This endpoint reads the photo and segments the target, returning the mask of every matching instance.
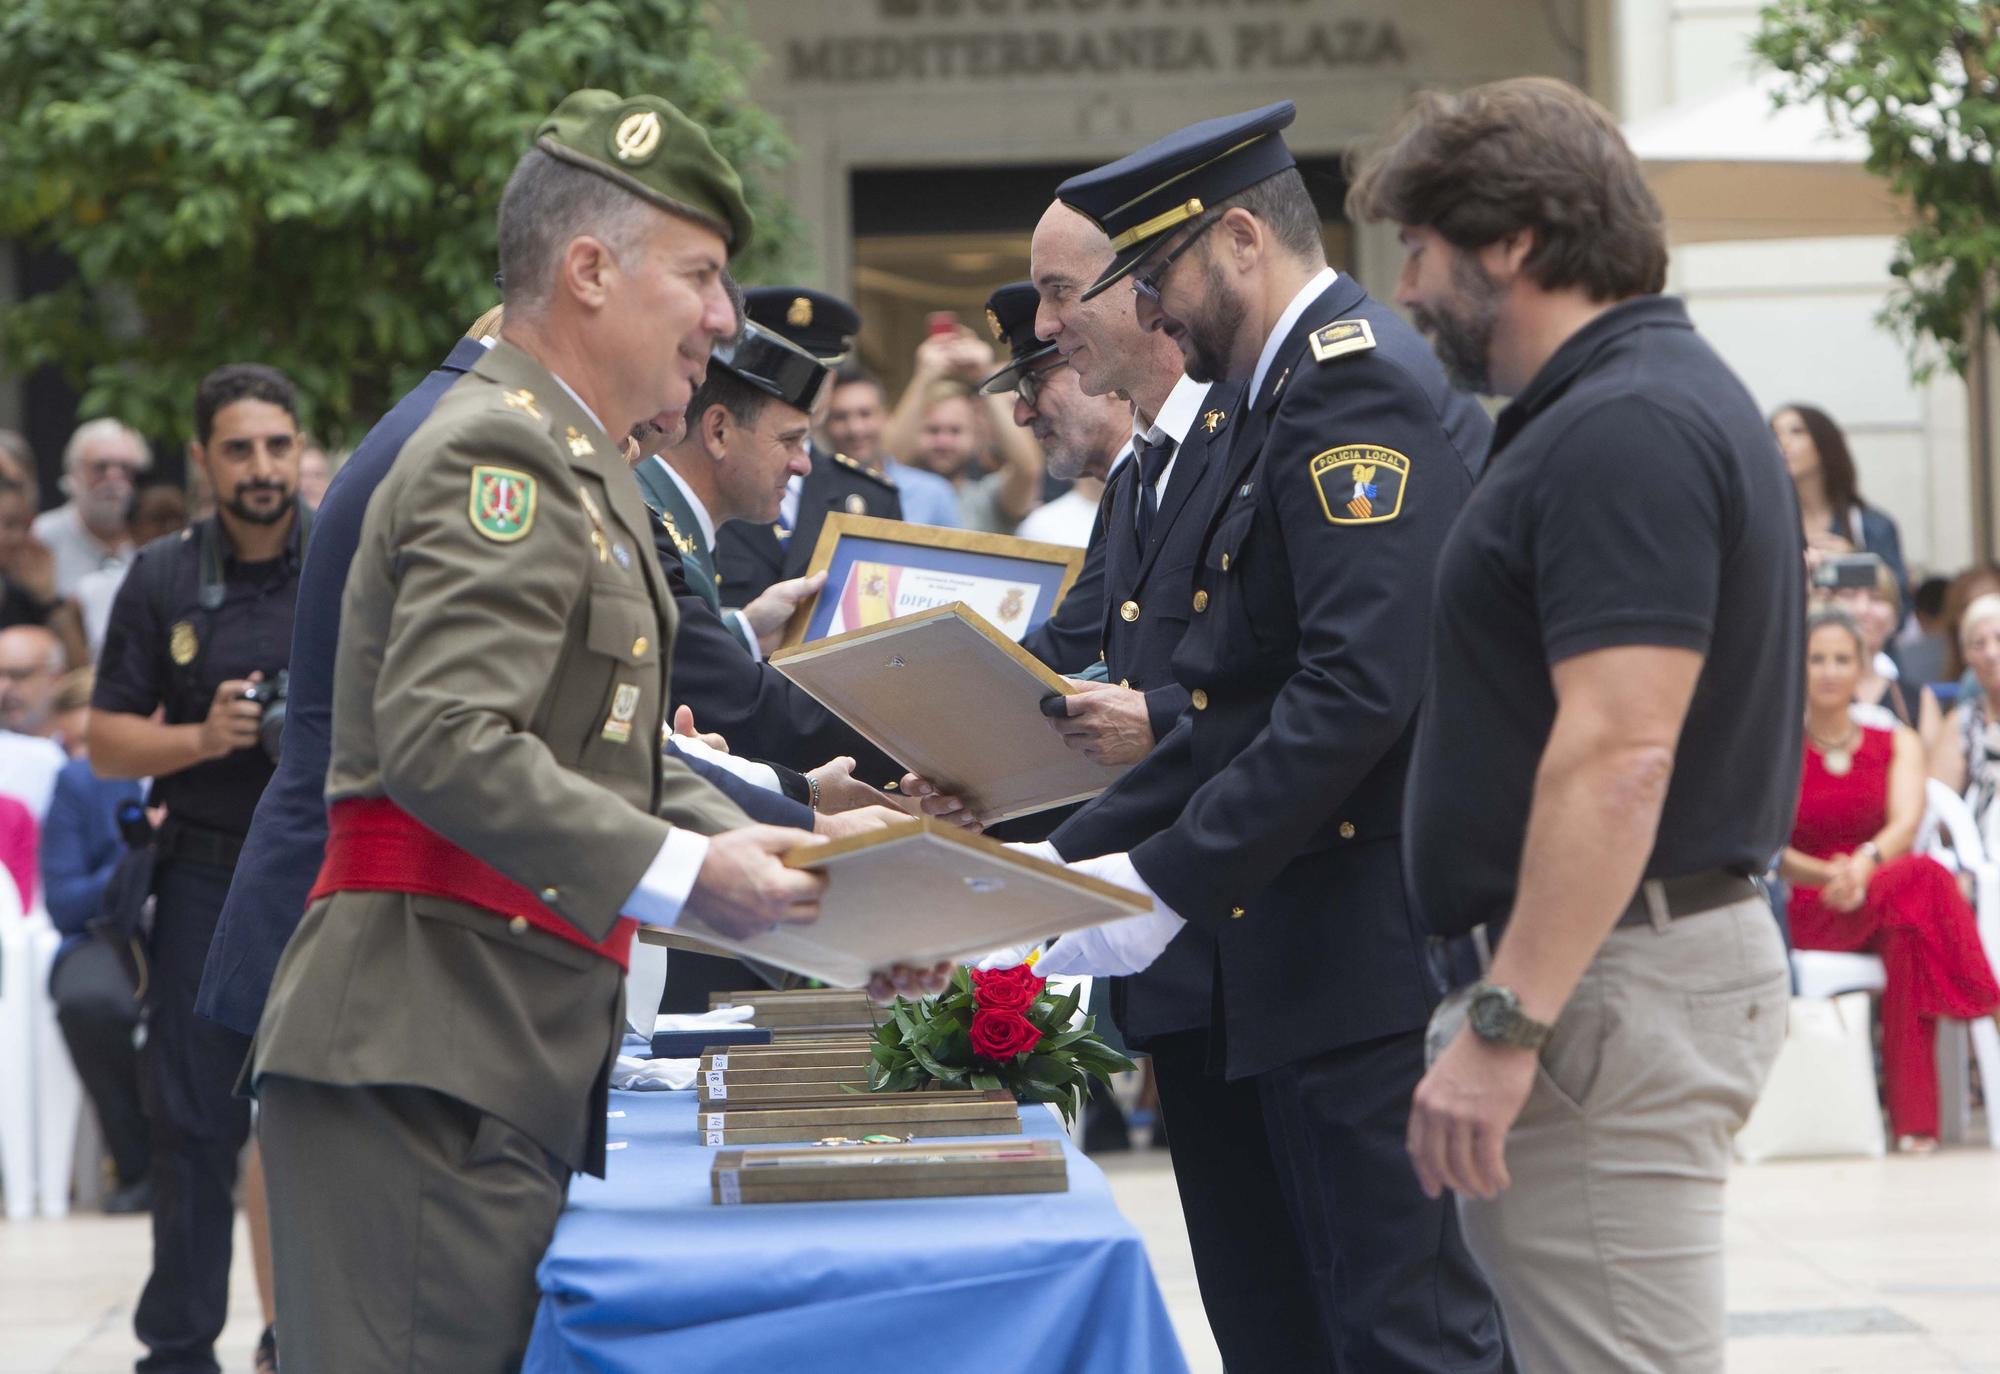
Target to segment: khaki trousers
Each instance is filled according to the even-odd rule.
[[[1495,1202],[1459,1198],[1466,1237],[1498,1294],[1522,1374],[1696,1374],[1723,1369],[1725,1335],[1722,1248],[1723,1198],[1733,1135],[1747,1117],[1784,1039],[1789,990],[1786,956],[1771,909],[1759,898],[1670,922],[1622,927],[1611,932],[1574,992],[1542,1054],[1534,1088],[1505,1145],[1511,1185]],[[1463,998],[1443,1003],[1430,1029],[1433,1048],[1447,1042],[1464,1018]]]
[[[539,1302],[534,1272],[548,1244],[566,1191],[567,1173],[523,1133],[446,1095],[415,1087],[345,1087],[268,1075],[260,1082],[260,1136],[269,1192],[279,1330],[286,1374],[509,1374],[518,1370]]]

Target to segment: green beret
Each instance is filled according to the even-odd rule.
[[[661,208],[704,224],[722,234],[733,253],[742,251],[752,237],[753,223],[738,174],[714,149],[704,129],[663,98],[645,95],[626,98],[607,90],[584,89],[568,95],[536,131],[535,145],[546,153],[601,176]]]

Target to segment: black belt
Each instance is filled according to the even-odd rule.
[[[1753,880],[1740,872],[1718,868],[1696,873],[1643,883],[1616,923],[1620,927],[1650,924],[1654,918],[1647,897],[1647,889],[1657,884],[1663,898],[1664,914],[1668,920],[1683,918],[1761,896],[1761,891]]]
[[[170,818],[161,828],[155,842],[156,855],[159,859],[199,863],[225,869],[234,869],[245,841],[245,836],[233,832],[176,821]]]

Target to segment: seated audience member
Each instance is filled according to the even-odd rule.
[[[1966,666],[1966,679],[1959,685],[1956,702],[1944,719],[1929,752],[1929,774],[1963,795],[1983,824],[1987,808],[2000,791],[2000,723],[1995,720],[1994,704],[2000,701],[2000,594],[1988,593],[1969,602],[1958,619],[1957,657]]]
[[[997,367],[993,348],[961,325],[954,333],[929,336],[917,349],[914,374],[885,430],[882,443],[889,452],[907,455],[909,462],[950,481],[956,489],[961,525],[974,530],[1011,535],[1039,498],[1043,466],[1039,448],[1027,431],[1013,424],[1010,397],[980,394],[978,384]],[[990,448],[998,462],[987,472],[980,456]]]
[[[1975,916],[1952,875],[1931,858],[1910,852],[1925,808],[1922,748],[1912,730],[1899,724],[1877,727],[1856,722],[1850,710],[1865,658],[1862,634],[1851,618],[1836,608],[1821,608],[1808,619],[1806,745],[1794,833],[1780,860],[1779,874],[1791,885],[1788,912],[1793,947],[1803,950],[1866,951],[1880,955],[1888,974],[1881,1009],[1885,1084],[1891,1122],[1901,1150],[1923,1153],[1936,1149],[1939,1113],[1935,1052],[1936,1019],[1986,1017],[2000,1007],[2000,993],[1978,935]],[[2000,617],[1986,621],[2000,634]]]
[[[1955,704],[1957,692],[1970,685],[1971,676],[1963,654],[1960,633],[1966,609],[1976,600],[1990,593],[2000,593],[2000,564],[1984,564],[1965,570],[1951,579],[1944,597],[1940,618],[1940,633],[1944,640],[1947,656],[1945,670],[1935,681],[1944,685],[1938,696],[1945,708]]]
[[[1897,639],[1894,651],[1905,681],[1918,686],[1941,682],[1947,679],[1950,649],[1943,622],[1944,602],[1950,583],[1945,577],[1931,576],[1920,583],[1911,597],[1911,616]]]
[[[313,510],[317,510],[330,483],[335,466],[331,457],[317,439],[308,434],[301,434],[298,498],[300,503]]]
[[[32,538],[33,499],[26,485],[0,473],[0,630],[15,625],[44,625],[56,603],[54,592],[54,563],[47,550]]]
[[[103,894],[118,860],[127,851],[117,822],[120,807],[139,804],[143,789],[137,781],[99,779],[84,756],[72,759],[58,776],[45,827],[40,862],[50,919],[63,936],[50,977],[50,990],[66,1045],[96,1114],[117,1181],[104,1210],[115,1213],[147,1212],[151,1206],[150,1149],[140,1098],[135,1040],[140,1006],[122,956],[109,942],[86,931],[87,923],[99,913]]]
[[[1876,585],[1865,588],[1844,588],[1834,593],[1831,600],[1853,620],[1862,635],[1865,652],[1857,685],[1856,704],[1878,708],[1884,717],[1877,725],[1892,720],[1919,730],[1929,739],[1942,713],[1921,682],[1903,682],[1900,665],[1887,649],[1901,616],[1901,600],[1893,575],[1885,562],[1878,569]],[[1931,731],[1921,730],[1927,713]]]
[[[1846,439],[1835,422],[1823,410],[1794,403],[1775,412],[1769,422],[1792,477],[1804,527],[1808,567],[1826,557],[1859,552],[1875,553],[1891,568],[1900,597],[1909,584],[1897,527],[1888,513],[1866,503],[1859,494],[1857,472]]]
[[[55,727],[52,736],[69,758],[81,757],[87,752],[90,696],[94,686],[94,670],[86,666],[67,673],[57,682],[51,706],[51,712]]]
[[[54,732],[53,704],[56,684],[68,666],[63,647],[53,632],[40,625],[19,625],[0,630],[0,730],[48,739]]]
[[[38,829],[34,814],[25,803],[11,796],[0,796],[0,866],[12,880],[24,913],[33,906],[36,892]]]
[[[899,462],[883,448],[882,437],[888,417],[886,396],[880,379],[855,361],[843,364],[832,378],[826,414],[822,425],[823,445],[885,475],[897,489],[905,522],[955,528],[960,524],[956,490],[949,481],[919,467]]]
[[[72,435],[63,454],[63,488],[70,501],[35,518],[34,534],[53,554],[57,595],[68,598],[83,575],[98,568],[128,563],[135,549],[125,524],[130,494],[140,475],[152,466],[152,454],[145,440],[136,431],[111,418],[87,420]]]
[[[133,492],[127,524],[136,548],[140,548],[165,535],[178,532],[189,523],[187,492],[180,485],[166,481],[153,481],[140,484]],[[87,572],[80,580],[73,598],[79,611],[83,636],[92,660],[101,653],[113,603],[127,571],[122,565]]]

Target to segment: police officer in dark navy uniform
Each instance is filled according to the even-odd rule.
[[[155,841],[155,910],[148,944],[141,1074],[154,1156],[153,1270],[135,1312],[135,1330],[149,1351],[141,1371],[214,1371],[213,1345],[226,1320],[237,1161],[249,1132],[249,1103],[232,1095],[250,1038],[197,1015],[194,1004],[208,950],[258,798],[273,774],[298,586],[311,515],[297,501],[299,438],[294,387],[280,372],[240,363],[219,368],[202,381],[196,396],[194,457],[213,485],[216,514],[140,550],[114,602],[92,698],[91,756],[100,775],[152,779],[148,801],[167,813]]]
[[[1431,350],[1405,322],[1325,264],[1317,214],[1279,132],[1295,114],[1289,102],[1187,128],[1134,155],[1065,182],[1057,196],[1106,232],[1114,257],[1085,300],[1131,275],[1138,320],[1179,343],[1191,377],[1247,379],[1204,528],[1190,601],[1193,617],[1172,662],[1192,708],[1147,758],[1052,837],[1069,861],[1127,849],[1126,867],[1166,906],[1215,940],[1215,1052],[1230,1079],[1256,1081],[1282,1190],[1313,1281],[1331,1358],[1343,1371],[1491,1371],[1508,1367],[1495,1301],[1464,1243],[1451,1199],[1426,1199],[1402,1149],[1412,1092],[1424,1069],[1423,1029],[1438,994],[1426,971],[1423,935],[1407,906],[1399,849],[1402,791],[1424,679],[1433,569],[1441,540],[1467,495],[1491,428],[1474,403],[1449,388]],[[1103,929],[1058,941],[1040,966],[1066,973],[1081,960],[1104,973],[1144,966],[1157,950],[1131,951],[1122,968],[1092,955],[1119,935]]]
[[[891,480],[843,454],[827,451],[815,439],[810,446],[811,471],[790,483],[776,523],[729,522],[718,532],[715,556],[723,605],[742,607],[776,581],[804,575],[827,515],[834,513],[900,520],[903,508]],[[817,357],[831,371],[848,358],[862,319],[852,305],[826,293],[799,287],[754,287],[744,291],[747,318]],[[816,418],[831,393],[827,387],[816,406]]]

